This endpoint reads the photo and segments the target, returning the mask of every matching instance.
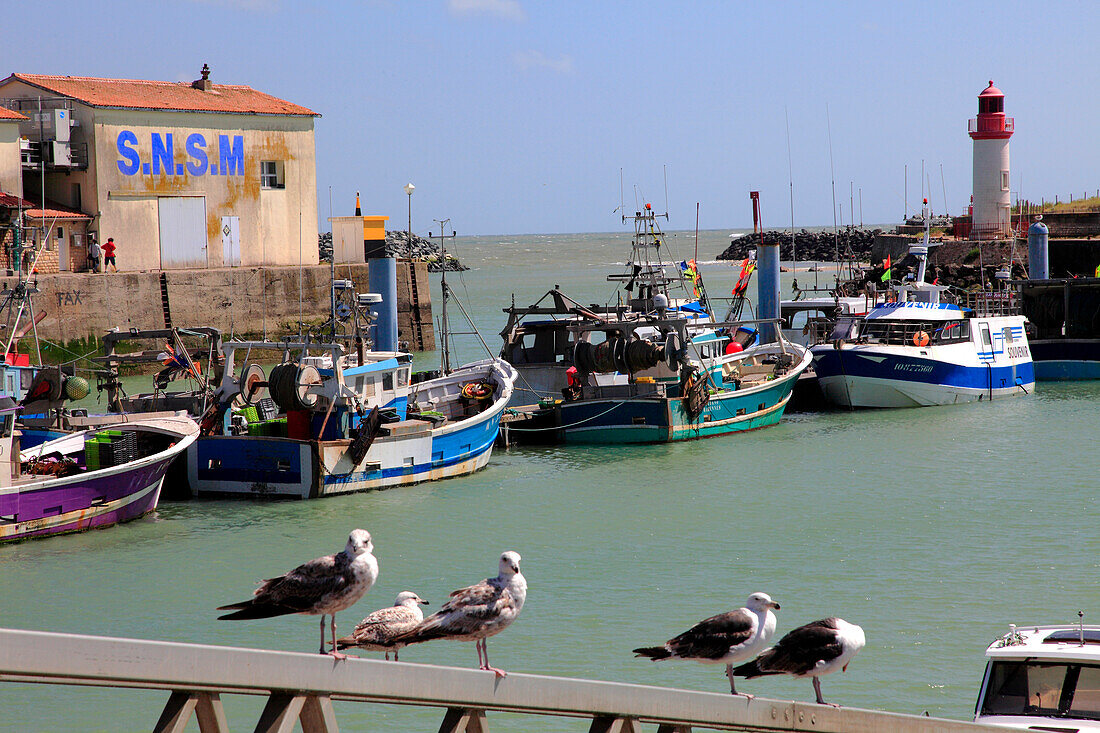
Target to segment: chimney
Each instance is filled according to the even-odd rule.
[[[209,80],[210,68],[205,62],[201,70],[201,78],[192,82],[191,87],[204,91],[210,91],[212,88],[212,84]]]

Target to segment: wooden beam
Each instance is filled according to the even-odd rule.
[[[219,693],[198,693],[195,712],[198,719],[200,733],[228,733],[228,724]]]
[[[306,695],[295,695],[279,692],[275,692],[269,697],[266,705],[255,728],[255,733],[292,733],[299,718],[306,699]]]
[[[598,716],[594,718],[588,733],[639,733],[639,728],[635,720],[631,718],[608,716]]]
[[[338,733],[338,727],[330,697],[321,695],[308,695],[302,709],[300,717],[303,733]]]
[[[657,733],[691,733],[691,726],[685,725],[669,724],[665,723],[658,726]]]
[[[154,727],[154,733],[183,733],[197,704],[198,694],[176,691],[171,693],[167,703]]]
[[[452,707],[448,709],[438,733],[488,733],[488,726],[484,710]]]

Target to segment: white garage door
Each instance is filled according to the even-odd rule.
[[[200,267],[207,267],[207,243],[205,221],[205,197],[162,197],[158,199],[161,264],[161,269]]]

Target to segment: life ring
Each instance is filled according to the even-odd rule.
[[[913,337],[913,344],[918,347],[927,347],[931,341],[928,333],[924,331],[917,331]]]
[[[494,390],[493,384],[486,382],[480,382],[476,381],[465,384],[462,388],[461,393],[464,398],[480,401],[488,400],[492,397]]]

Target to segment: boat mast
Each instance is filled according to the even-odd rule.
[[[454,231],[449,235],[444,235],[444,229],[451,219],[447,218],[442,220],[434,220],[440,227],[441,264],[442,270],[441,284],[442,298],[440,328],[442,335],[441,369],[444,376],[451,374],[449,326],[447,308],[450,295],[446,278],[447,266],[445,246],[446,236],[455,237]],[[428,237],[431,238],[431,232]]]

